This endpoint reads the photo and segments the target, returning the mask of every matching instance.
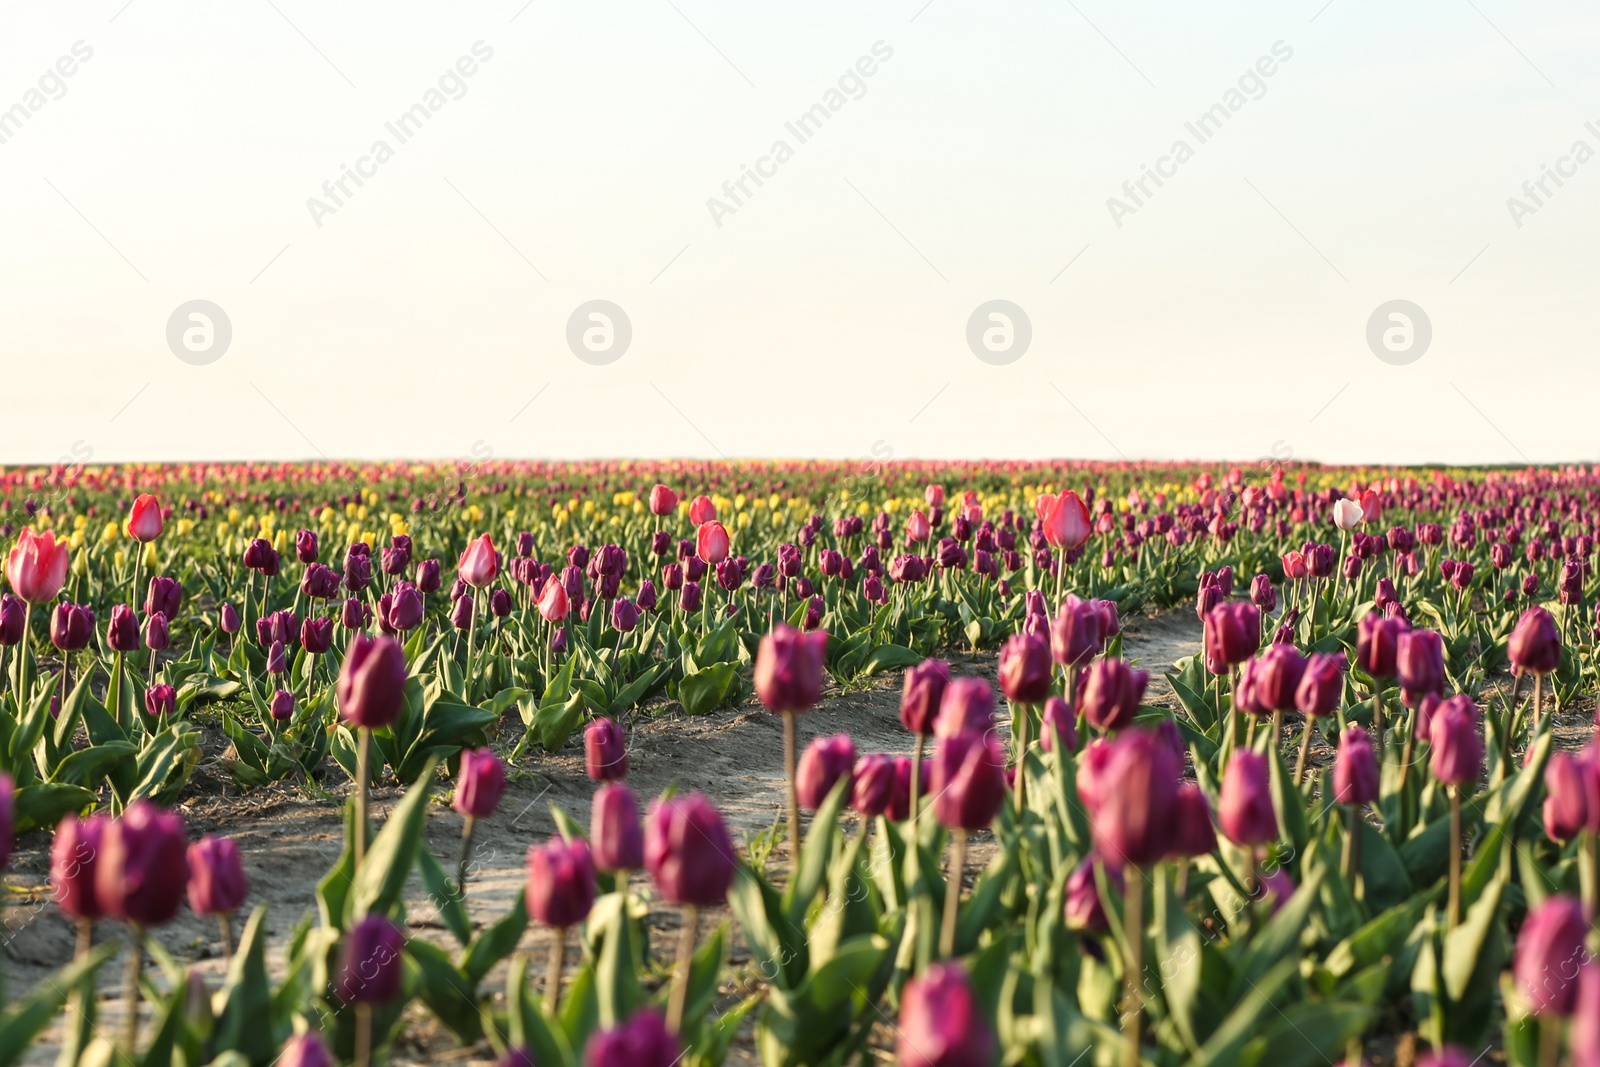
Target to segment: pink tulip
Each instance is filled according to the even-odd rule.
[[[126,524],[126,530],[129,537],[141,543],[148,543],[158,538],[163,530],[163,522],[160,504],[154,496],[143,493],[134,500]]]
[[[1087,508],[1080,497],[1073,490],[1065,490],[1057,497],[1042,496],[1036,503],[1036,511],[1042,521],[1044,534],[1047,542],[1054,547],[1067,550],[1078,548],[1088,540],[1092,530]]]
[[[729,558],[730,540],[727,531],[723,525],[713,519],[709,519],[700,525],[697,534],[697,545],[696,556],[712,567]]]
[[[486,586],[494,580],[499,570],[499,561],[490,536],[486,533],[470,543],[463,552],[458,563],[458,573],[461,579],[471,586],[480,587]]]
[[[70,548],[66,542],[57,542],[52,532],[37,533],[31,528],[24,528],[8,556],[5,566],[6,577],[16,595],[30,604],[43,604],[55,599],[64,585],[70,561]]]

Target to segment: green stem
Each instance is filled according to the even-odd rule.
[[[354,850],[356,865],[360,865],[365,856],[368,821],[369,784],[370,780],[369,768],[370,728],[360,727],[358,731],[357,766],[357,803]]]
[[[667,1024],[670,1031],[675,1034],[681,1033],[686,1006],[688,987],[697,937],[698,909],[692,905],[685,905],[682,910],[682,923],[677,964],[673,978],[670,994]]]
[[[1122,1067],[1140,1067],[1140,1038],[1142,1015],[1141,979],[1143,947],[1143,875],[1137,866],[1129,865],[1125,871],[1124,933],[1127,946],[1127,963],[1124,979],[1123,1038]]]
[[[788,831],[790,840],[791,870],[798,874],[801,846],[799,805],[796,776],[796,725],[794,713],[786,710],[783,714],[784,724],[785,762],[788,791]]]
[[[962,887],[967,845],[966,830],[956,828],[952,833],[952,848],[940,941],[940,954],[944,959],[954,957],[959,903]]]

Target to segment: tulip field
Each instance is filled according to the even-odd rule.
[[[1595,745],[1600,583],[1594,573],[1600,468],[1424,469],[1133,463],[495,462],[476,464],[194,464],[0,469],[0,858],[7,892],[0,1062],[184,1067],[469,1062],[555,1067],[799,1067],[1518,1065],[1600,1067],[1600,749]],[[267,797],[326,833],[325,863],[291,859],[253,820]],[[34,923],[65,931],[57,958],[30,972],[14,962]],[[496,888],[485,853],[511,850],[512,888]],[[1174,655],[1140,637],[1155,624],[1193,650]]]

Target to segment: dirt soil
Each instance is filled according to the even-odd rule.
[[[314,886],[339,855],[342,833],[339,810],[348,783],[331,762],[327,788],[281,783],[240,794],[215,758],[225,747],[219,730],[179,807],[193,837],[215,831],[238,841],[252,886],[250,903],[269,905],[269,970],[276,981],[284,972],[283,952],[292,927],[315,908]],[[786,806],[781,721],[753,703],[687,718],[676,704],[653,709],[630,724],[630,785],[643,802],[670,787],[704,792],[721,808],[737,845],[774,826]],[[581,739],[576,736],[560,753],[528,753],[513,767],[499,812],[477,826],[467,907],[478,928],[502,916],[523,883],[526,850],[556,832],[549,807],[553,803],[587,826],[593,785],[584,773]],[[19,842],[6,877],[5,976],[12,998],[31,988],[72,956],[75,930],[49,901],[47,835],[35,832]],[[831,691],[814,711],[799,720],[801,746],[820,735],[849,732],[859,751],[911,755],[911,738],[898,721],[898,673],[847,691]],[[1148,702],[1177,705],[1161,674],[1176,660],[1200,651],[1200,627],[1191,611],[1125,620],[1124,656],[1151,672]],[[183,908],[175,921],[153,934],[178,962],[199,972],[213,991],[220,987],[226,967],[217,926]],[[493,1063],[487,1042],[465,1049],[421,1005],[416,1005],[392,1060],[394,1064]],[[426,846],[450,868],[459,852],[462,820],[449,807],[449,784],[440,780],[425,832]],[[415,876],[407,891],[410,935],[457,948]],[[735,927],[722,1010],[760,983]],[[99,1024],[107,1035],[119,1033],[121,959],[101,969]],[[951,656],[955,672],[995,677],[995,654]],[[677,912],[663,905],[652,912],[653,942],[674,944]],[[533,925],[520,945],[542,975],[549,932]],[[758,1064],[748,1019],[727,1060],[733,1066]],[[980,872],[992,856],[992,838],[974,837],[968,872]],[[399,788],[379,788],[373,794],[374,820],[381,820],[401,797]],[[58,1037],[53,1033],[24,1062],[54,1063]],[[521,732],[513,715],[496,747],[508,753]],[[123,936],[115,923],[103,922],[95,930],[96,943]],[[721,909],[703,917],[702,931],[732,918]],[[487,990],[504,988],[504,964],[483,983]],[[885,1032],[872,1043],[892,1049],[893,1034]],[[578,964],[578,948],[568,949],[569,974]],[[781,847],[769,862],[781,870],[786,856]]]

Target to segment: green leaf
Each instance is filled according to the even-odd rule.
[[[461,945],[466,946],[472,939],[472,926],[466,910],[460,888],[455,885],[450,875],[429,849],[424,846],[418,849],[417,856],[419,871],[430,898],[439,912],[442,921]]]
[[[460,969],[474,985],[481,983],[493,967],[514,952],[529,924],[525,903],[525,888],[519,888],[511,908],[499,919],[484,928],[463,954]]]
[[[806,915],[825,879],[835,843],[835,834],[839,815],[850,789],[850,778],[846,776],[840,779],[815,813],[807,830],[794,877],[783,897],[783,909],[789,923],[798,928],[803,928]]]
[[[36,1037],[50,1024],[73,990],[81,986],[88,988],[87,982],[109,958],[121,949],[120,942],[112,942],[93,950],[86,956],[63,967],[35,986],[32,992],[10,1006],[0,1018],[0,1067],[9,1067],[30,1050]]]
[[[862,675],[872,675],[891,670],[903,669],[920,663],[925,657],[911,648],[895,644],[888,644],[877,647],[869,654],[859,668],[858,673]]]
[[[465,1043],[475,1043],[483,1032],[476,985],[454,967],[445,951],[420,937],[407,941],[406,952],[417,965],[422,977],[420,996],[429,1009]]]
[[[242,934],[237,951],[231,960],[222,992],[224,1006],[218,1017],[212,1047],[218,1051],[233,1050],[241,1052],[253,1063],[271,1062],[278,1050],[272,1021],[270,988],[265,965],[266,929],[266,907],[262,904],[253,912]]]
[[[60,783],[36,783],[17,788],[14,796],[15,832],[21,833],[38,828],[54,828],[67,813],[82,811],[95,805],[97,801],[96,794],[79,785]]]
[[[404,796],[372,843],[354,875],[350,902],[353,918],[360,918],[372,913],[388,914],[398,901],[411,871],[420,842],[435,761],[430,759],[416,783]]]
[[[683,677],[678,684],[679,699],[687,715],[701,715],[722,704],[734,688],[738,675],[736,663],[723,662],[704,667]]]
[[[534,1062],[541,1067],[575,1067],[575,1059],[561,1026],[552,1026],[530,986],[527,957],[520,955],[513,959],[507,977],[506,995],[508,1010],[509,1045],[527,1049],[531,1052]]]

